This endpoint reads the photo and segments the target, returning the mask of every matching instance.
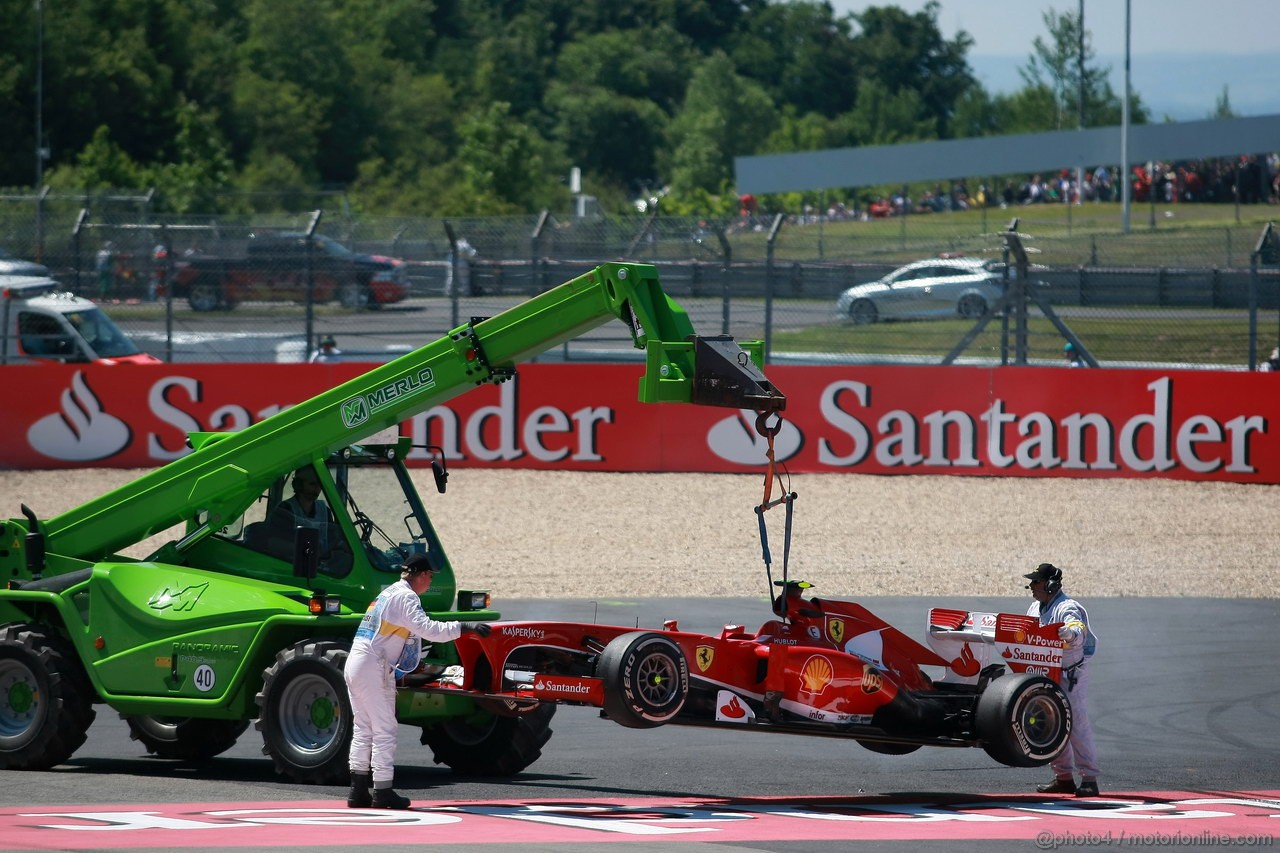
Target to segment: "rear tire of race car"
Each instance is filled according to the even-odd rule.
[[[850,306],[849,313],[851,322],[855,325],[868,325],[877,322],[878,318],[878,311],[874,303],[867,299],[858,299]]]
[[[352,712],[343,672],[350,649],[349,642],[332,639],[302,641],[277,653],[275,662],[264,671],[262,691],[255,697],[261,713],[255,725],[263,734],[263,752],[271,757],[279,773],[304,784],[342,784],[348,780],[348,756],[352,731]]]
[[[529,712],[514,716],[499,716],[478,708],[473,716],[448,719],[422,729],[421,743],[431,748],[436,763],[446,765],[459,775],[479,777],[508,777],[521,772],[541,756],[541,749],[552,736],[550,722],[556,710],[555,704],[541,704]]]
[[[596,671],[604,686],[604,711],[608,717],[621,725],[631,728],[650,728],[665,724],[677,716],[683,708],[689,693],[689,674],[687,660],[679,645],[664,635],[651,632],[631,632],[614,638],[601,653]]]
[[[0,628],[0,769],[29,770],[46,770],[64,762],[86,741],[88,728],[97,715],[91,704],[96,695],[71,644],[42,625],[13,623]]]
[[[1003,676],[992,681],[979,698],[975,715],[975,726],[987,753],[998,762],[1012,767],[1033,767],[1047,764],[1060,753],[1070,738],[1072,716],[1068,697],[1058,685],[1046,677],[1024,673]]]
[[[233,747],[238,737],[248,728],[249,720],[231,720],[129,715],[121,714],[129,728],[131,738],[140,742],[148,752],[160,758],[184,761],[198,761],[214,757]]]

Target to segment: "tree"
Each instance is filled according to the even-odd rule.
[[[960,99],[976,84],[965,56],[974,42],[966,32],[960,31],[952,41],[944,40],[937,21],[940,5],[932,0],[919,13],[910,14],[893,6],[871,7],[850,17],[861,27],[853,41],[853,58],[863,81],[872,80],[879,84],[879,89],[896,98],[912,92],[919,99],[920,117],[933,123],[932,137],[944,139],[952,137],[951,121]]]
[[[510,213],[554,206],[555,202],[567,202],[567,193],[559,188],[557,176],[565,174],[568,168],[563,156],[529,127],[512,116],[510,105],[505,102],[496,102],[479,108],[464,119],[459,128],[460,143],[458,156],[465,198],[458,200],[470,206],[460,210],[471,213]]]
[[[176,157],[173,162],[160,164],[151,169],[146,185],[157,187],[160,200],[170,210],[181,213],[213,209],[217,191],[229,185],[234,170],[226,144],[217,128],[217,115],[201,111],[198,104],[184,102],[180,106],[178,116],[179,132],[176,139]]]
[[[855,145],[888,145],[932,138],[936,124],[928,117],[919,93],[908,89],[891,91],[879,80],[866,80],[859,87],[857,102],[854,109],[839,119],[839,124]]]
[[[1044,93],[1048,93],[1051,115],[1042,115],[1029,130],[1058,130],[1077,126],[1083,92],[1083,127],[1119,125],[1122,111],[1122,100],[1113,90],[1109,81],[1110,67],[1095,65],[1090,31],[1081,29],[1082,23],[1078,14],[1049,11],[1042,16],[1050,37],[1048,42],[1037,35],[1027,65],[1018,71],[1027,88],[1044,90],[1032,96],[1038,108],[1043,107]],[[1136,93],[1131,97],[1130,118],[1133,123],[1145,123],[1150,118]],[[1032,116],[1025,109],[1020,121],[1028,121]]]
[[[89,143],[79,152],[73,165],[56,166],[48,175],[48,184],[60,188],[94,190],[145,186],[144,170],[111,138],[111,131],[106,125],[100,125],[94,131]]]
[[[684,69],[694,50],[681,34],[660,27],[659,39],[668,49],[653,52],[640,32],[613,31],[591,35],[565,45],[556,63],[556,74],[547,92],[546,107],[554,119],[553,136],[563,147],[572,162],[590,175],[621,188],[633,189],[639,183],[651,181],[656,173],[655,157],[664,140],[669,117],[683,95],[685,84]]]
[[[849,22],[834,18],[830,3],[799,0],[795,2],[767,4],[743,18],[741,31],[732,38],[730,54],[739,73],[761,83],[776,104],[791,104],[799,114],[815,112],[830,118],[852,109],[860,75]]]
[[[696,189],[719,192],[731,181],[733,156],[757,153],[777,123],[777,112],[772,101],[760,85],[737,74],[730,59],[723,53],[717,52],[702,62],[693,73],[683,104],[672,122],[669,135],[669,155],[664,170],[676,192],[686,192]]]
[[[1215,101],[1215,110],[1210,114],[1209,118],[1213,120],[1223,120],[1237,117],[1230,103],[1228,87],[1224,85],[1221,94]]]

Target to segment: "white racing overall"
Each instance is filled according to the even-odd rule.
[[[1041,626],[1062,622],[1070,633],[1063,655],[1063,668],[1060,686],[1067,692],[1072,712],[1072,730],[1068,745],[1050,765],[1058,778],[1066,778],[1077,770],[1082,777],[1095,778],[1099,775],[1092,728],[1087,709],[1090,661],[1096,651],[1097,639],[1089,625],[1087,612],[1081,604],[1060,591],[1051,600],[1042,605],[1034,601],[1026,614],[1038,619]]]
[[[395,714],[395,671],[408,672],[417,666],[422,640],[441,642],[456,640],[462,630],[459,622],[436,622],[426,614],[418,596],[404,579],[383,591],[368,609],[356,633],[344,672],[353,714],[353,730],[348,765],[353,773],[371,773],[375,787],[386,786],[393,780],[398,725]]]

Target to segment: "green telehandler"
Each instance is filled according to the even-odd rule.
[[[637,395],[643,402],[680,402],[754,410],[758,427],[785,408],[785,397],[763,376],[761,344],[696,336],[686,312],[664,293],[652,265],[609,263],[490,318],[476,318],[446,336],[238,432],[191,434],[191,452],[79,507],[44,520],[23,503],[20,516],[0,523],[0,769],[46,769],[64,762],[84,743],[98,703],[123,715],[134,738],[158,757],[194,761],[218,755],[255,723],[277,771],[299,783],[344,783],[352,717],[342,674],[354,629],[372,600],[398,577],[400,562],[422,552],[438,570],[423,606],[436,619],[496,620],[487,591],[461,588],[404,462],[414,447],[397,433],[399,422],[477,386],[510,379],[517,364],[615,318],[625,322],[646,360]],[[419,728],[436,761],[462,774],[504,776],[519,772],[536,760],[551,734],[552,703],[532,710],[407,687],[396,691],[399,721]],[[321,522],[301,525],[279,506],[289,499],[289,482],[300,469],[321,479]],[[419,679],[446,674],[457,659],[453,644],[434,644]],[[174,536],[141,560],[120,552],[172,529]],[[448,477],[442,452],[425,447],[441,493]]]

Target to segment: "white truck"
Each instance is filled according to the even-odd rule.
[[[141,351],[95,303],[64,290],[57,281],[46,276],[0,276],[0,365],[52,362],[73,363],[157,363],[158,359]]]

